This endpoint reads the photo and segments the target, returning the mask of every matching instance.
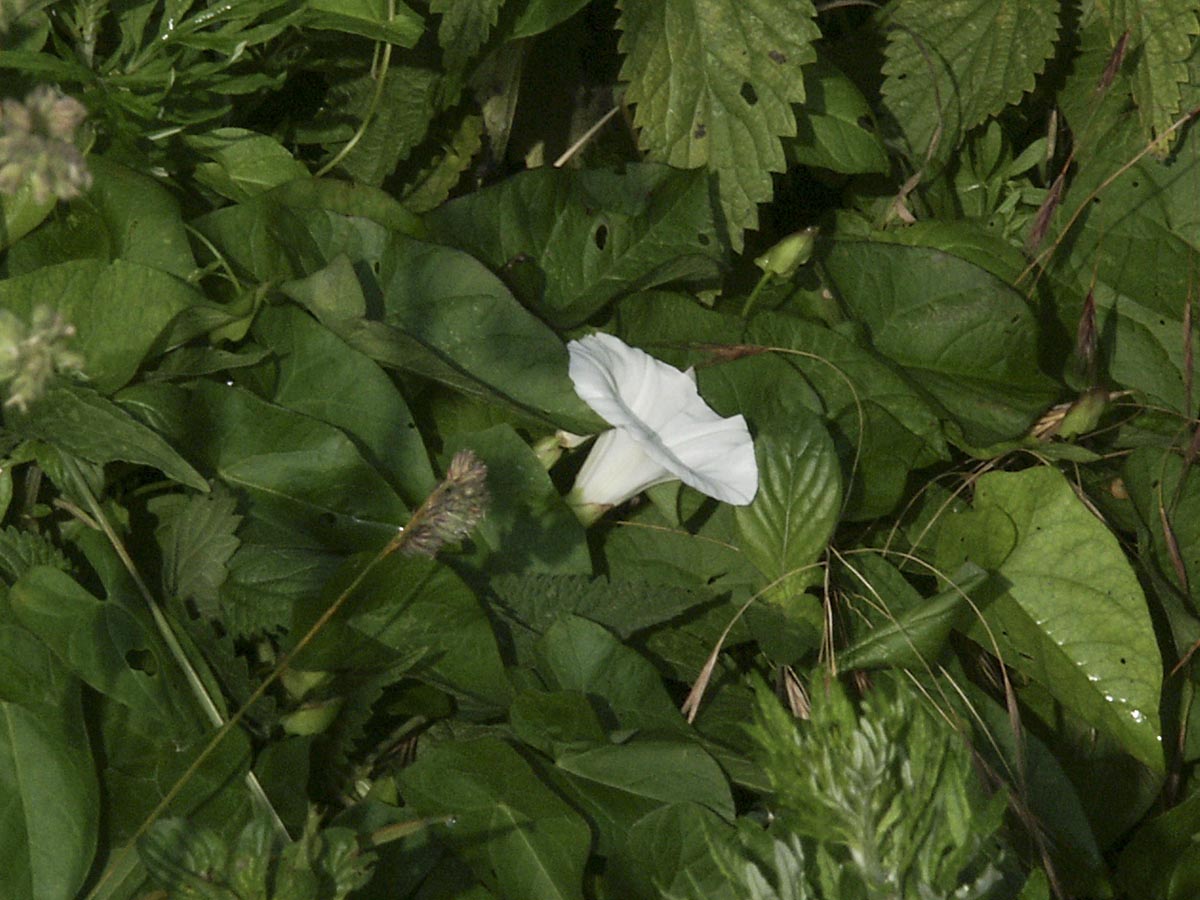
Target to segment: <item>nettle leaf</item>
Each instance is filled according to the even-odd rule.
[[[758,226],[757,204],[772,199],[772,172],[783,172],[786,163],[780,138],[797,134],[791,104],[805,101],[804,81],[799,68],[817,58],[811,43],[819,36],[811,0],[783,4],[766,0],[622,0],[619,26],[622,30],[619,48],[626,55],[620,78],[628,84],[626,99],[635,106],[634,124],[640,129],[639,143],[655,159],[679,168],[705,168],[715,174],[733,248],[741,250],[743,230]]]
[[[1162,662],[1146,600],[1138,581],[1113,533],[1079,501],[1067,480],[1056,470],[1042,467],[1015,473],[992,472],[977,481],[973,511],[985,517],[952,516],[941,521],[938,568],[954,569],[962,558],[972,560],[975,546],[986,543],[1000,519],[1007,518],[1015,529],[1016,543],[997,566],[995,559],[980,559],[981,566],[994,567],[1009,589],[982,610],[989,628],[974,623],[968,633],[987,649],[995,637],[1005,663],[1028,675],[1078,716],[1115,739],[1127,752],[1157,772],[1164,766],[1159,715]]]
[[[500,9],[506,0],[431,0],[430,12],[442,15],[438,28],[438,41],[443,50],[444,66],[450,76],[461,78],[472,59],[485,43],[497,22]]]
[[[8,622],[0,626],[0,797],[0,862],[5,896],[39,898],[76,896],[88,872],[97,844],[100,798],[84,715],[80,684],[53,656],[48,646],[24,628]]]
[[[339,164],[355,182],[378,187],[423,139],[436,110],[435,99],[441,76],[433,70],[408,66],[393,66],[386,72],[382,96],[367,122],[361,138]],[[350,114],[356,122],[371,113],[377,80],[369,75],[339,89],[338,115]]]
[[[242,518],[235,514],[236,499],[224,490],[205,495],[185,496],[174,494],[153,499],[148,505],[149,510],[159,521],[154,535],[163,553],[162,579],[164,595],[195,602],[200,614],[210,617],[216,614],[219,589],[228,575],[228,562],[241,543],[235,535]]]
[[[432,236],[469,252],[503,274],[522,264],[536,263],[545,289],[525,299],[539,314],[558,327],[577,325],[617,297],[672,281],[713,279],[719,272],[724,253],[706,177],[700,172],[684,173],[653,164],[629,164],[621,173],[598,170],[581,171],[541,168],[509,178],[498,185],[452,201],[428,216]]]
[[[1058,3],[1054,0],[907,0],[891,4],[880,18],[889,31],[882,91],[887,111],[893,116],[909,142],[910,158],[919,164],[930,153],[933,140],[937,138],[936,156],[944,160],[959,143],[963,134],[1033,89],[1036,78],[1054,51],[1058,27]]]
[[[453,815],[456,824],[439,834],[484,877],[494,880],[504,897],[534,900],[582,900],[584,869],[593,835],[585,821],[538,777],[517,751],[498,739],[486,738],[441,744],[423,752],[416,762],[398,775],[406,802],[423,816]]]
[[[22,416],[10,415],[12,430],[25,437],[46,441],[68,454],[98,464],[119,460],[154,467],[178,482],[205,493],[210,489],[204,478],[159,435],[135,419],[120,406],[92,391],[72,386],[64,386],[47,392]]]
[[[1134,101],[1146,135],[1152,139],[1161,139],[1182,108],[1181,85],[1189,82],[1191,77],[1187,62],[1193,51],[1194,39],[1200,32],[1200,4],[1193,0],[1113,0],[1113,2],[1095,5],[1095,13],[1106,21],[1113,47],[1128,33],[1129,39],[1126,51],[1126,62],[1132,61],[1132,87]],[[1169,137],[1160,149],[1164,155],[1171,141]]]
[[[484,120],[482,116],[466,115],[452,132],[444,139],[441,151],[427,168],[421,170],[407,185],[402,196],[403,205],[409,210],[418,214],[434,210],[444,202],[483,145]]]
[[[811,415],[791,417],[786,430],[763,432],[755,437],[755,447],[759,470],[759,488],[752,502],[735,510],[740,548],[779,594],[788,595],[799,592],[820,578],[819,570],[811,566],[822,554],[837,522],[842,497],[840,465],[832,440],[818,417]]]
[[[68,571],[68,563],[61,550],[42,535],[32,531],[20,530],[10,525],[0,531],[0,577],[10,583],[18,579],[27,571],[36,566],[49,566],[64,571]]]

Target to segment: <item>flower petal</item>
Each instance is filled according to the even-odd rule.
[[[570,374],[580,397],[605,420],[637,441],[645,453],[686,484],[716,499],[738,505],[748,504],[756,493],[758,477],[753,445],[743,416],[722,418],[701,399],[692,375],[679,370],[608,334],[598,333],[569,343]]]

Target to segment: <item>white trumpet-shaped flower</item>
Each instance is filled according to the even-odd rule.
[[[677,479],[712,498],[736,505],[748,505],[757,491],[758,475],[753,444],[743,416],[722,418],[700,398],[692,371],[683,372],[608,334],[598,333],[568,343],[570,375],[578,395],[614,428],[600,435],[583,466],[567,499],[585,524],[651,486]]]

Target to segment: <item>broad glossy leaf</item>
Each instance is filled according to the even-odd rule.
[[[940,137],[936,156],[947,159],[963,134],[1034,88],[1035,76],[1041,72],[1054,51],[1058,28],[1058,4],[1049,0],[910,0],[889,6],[880,16],[882,27],[889,29],[882,93],[888,110],[902,129],[910,147],[910,160],[925,159],[935,133]]]
[[[542,632],[563,613],[581,616],[608,627],[622,638],[674,618],[697,606],[712,602],[713,594],[699,588],[672,587],[641,580],[619,580],[575,574],[562,575],[537,573],[500,575],[492,579],[490,585],[507,611],[532,630]]]
[[[304,24],[311,28],[324,29],[357,35],[378,41],[383,41],[406,47],[414,47],[424,31],[422,17],[404,3],[396,0],[312,0],[306,6],[306,15]]]
[[[986,473],[976,484],[974,511],[1007,516],[1016,531],[1016,544],[999,565],[997,574],[1009,584],[1007,593],[995,599],[983,612],[989,629],[974,623],[968,633],[988,649],[994,636],[1005,663],[1026,674],[1082,719],[1111,736],[1131,755],[1158,772],[1164,767],[1159,716],[1162,662],[1146,602],[1137,578],[1112,533],[1078,500],[1065,478],[1053,468],[1036,468],[1014,473]],[[982,541],[993,528],[987,518],[973,522],[964,517],[944,520],[942,528],[963,535],[969,558],[972,535]]]
[[[439,744],[422,753],[417,762],[402,771],[399,778],[406,801],[423,816],[452,815],[455,823],[440,833],[481,874],[493,877],[503,896],[528,900],[582,900],[584,870],[592,837],[586,822],[542,782],[516,751],[498,739],[488,738]]]
[[[24,239],[12,245],[6,260],[10,273],[22,274],[70,260],[92,259],[106,261],[118,260],[184,278],[194,274],[196,266],[176,198],[161,185],[149,177],[101,157],[91,156],[87,162],[94,175],[93,188],[72,202],[69,212],[61,211]]]
[[[1200,588],[1200,474],[1192,467],[1188,467],[1177,454],[1157,448],[1144,447],[1134,450],[1127,460],[1123,472],[1124,482],[1149,536],[1154,559],[1160,572],[1184,593]],[[1160,510],[1165,511],[1178,554],[1178,560],[1183,566],[1185,580],[1181,582],[1167,535],[1164,531]]]
[[[204,134],[192,135],[186,138],[189,145],[212,160],[196,166],[195,175],[197,181],[226,198],[240,202],[295,179],[308,177],[309,173],[306,167],[272,137],[240,128],[218,128]]]
[[[140,385],[123,393],[122,402],[168,434],[175,445],[185,449],[201,468],[214,474],[246,498],[243,539],[259,543],[355,551],[385,541],[408,516],[408,509],[384,477],[364,459],[352,440],[343,431],[318,420],[268,402],[241,388],[203,381],[189,391],[168,384]]]
[[[988,577],[985,573],[977,571],[973,574],[958,578],[955,586],[927,599],[922,599],[919,604],[873,628],[837,656],[838,666],[844,669],[882,667],[917,668],[933,664],[943,649],[952,629],[962,622],[969,592],[977,591]]]
[[[717,862],[718,845],[736,851],[734,831],[712,811],[698,804],[682,802],[650,812],[629,830],[624,845],[609,866],[609,873],[624,896],[644,900],[657,900],[662,897],[683,898],[703,897],[718,900],[734,900],[735,896]]]
[[[798,118],[796,139],[784,143],[788,158],[802,164],[847,174],[888,172],[889,163],[884,145],[876,131],[861,124],[871,120],[871,108],[860,90],[851,79],[825,58],[818,56],[817,61],[803,69],[805,99],[803,115]]]
[[[819,35],[811,2],[802,0],[784,4],[763,0],[623,0],[619,23],[622,33],[619,46],[625,57],[620,76],[628,85],[626,99],[635,106],[634,124],[639,130],[639,143],[653,158],[679,168],[704,168],[717,175],[719,194],[734,249],[741,250],[743,229],[757,227],[757,204],[772,198],[771,173],[783,171],[785,160],[780,139],[797,133],[791,105],[805,101],[802,66],[816,58],[811,44]]]
[[[603,426],[577,395],[567,373],[567,350],[555,333],[521,306],[499,280],[480,263],[461,251],[396,236],[383,256],[379,281],[384,306],[382,320],[322,316],[323,323],[353,346],[384,365],[414,372],[474,396],[505,404],[524,415],[583,434]]]
[[[72,385],[51,389],[31,406],[27,413],[10,417],[12,430],[23,437],[45,441],[68,454],[93,463],[102,464],[117,460],[154,467],[179,483],[206,493],[210,489],[204,478],[159,435],[139,422],[117,404],[92,391]]]
[[[796,416],[785,429],[761,432],[754,438],[759,470],[758,491],[751,504],[735,509],[740,548],[780,595],[792,595],[819,580],[819,569],[809,568],[822,554],[837,522],[841,503],[841,473],[833,443],[817,415]]]
[[[931,248],[913,248],[873,241],[835,241],[824,264],[840,299],[851,316],[865,326],[872,348],[901,366],[914,383],[938,400],[962,430],[967,442],[979,447],[1022,434],[1057,397],[1058,386],[1039,371],[1037,320],[1023,296],[992,274],[960,258]]]
[[[695,742],[635,738],[629,742],[618,744],[604,744],[587,749],[556,754],[555,766],[580,778],[660,803],[693,802],[712,810],[726,820],[733,820],[734,808],[728,782],[717,763]]]
[[[194,727],[187,717],[190,702],[182,697],[177,665],[156,634],[115,600],[99,601],[64,572],[44,567],[35,568],[15,583],[9,594],[16,619],[47,643],[61,662],[95,690],[147,716],[154,716],[166,731],[179,736],[194,734]]]
[[[487,614],[467,585],[449,568],[427,557],[395,555],[376,565],[356,589],[345,610],[301,653],[297,666],[312,669],[386,669],[417,655],[422,657],[415,674],[491,713],[506,708],[513,695]],[[320,595],[298,605],[291,627],[293,640],[300,638],[349,583],[349,578],[359,572],[364,559],[358,558],[341,571]]]
[[[418,234],[423,229],[418,220],[393,198],[377,188],[340,181],[305,178],[284,184],[242,203],[209,213],[192,223],[231,263],[263,282],[282,281],[310,276],[341,253],[353,261],[379,259],[391,231]]]
[[[557,326],[577,325],[618,296],[677,280],[712,280],[717,274],[724,257],[706,177],[700,172],[680,172],[659,165],[631,164],[620,173],[601,170],[576,171],[544,168],[529,171],[446,204],[429,216],[429,227],[434,237],[467,251],[502,273],[519,262],[533,261],[546,283],[543,294],[529,298],[535,311]]]
[[[552,689],[584,692],[594,697],[621,728],[642,728],[660,730],[686,729],[683,718],[668,695],[660,677],[648,660],[632,649],[622,644],[602,626],[574,616],[563,616],[546,631],[537,645],[537,670]]]
[[[480,544],[480,567],[495,576],[513,573],[547,572],[562,573],[591,573],[592,567],[584,530],[573,511],[566,505],[537,456],[509,425],[498,426],[456,439],[447,450],[452,453],[464,448],[472,450],[487,466],[490,501],[487,513],[474,532],[472,540]]]
[[[297,308],[269,308],[257,318],[253,334],[274,352],[278,367],[272,399],[275,403],[338,427],[354,439],[364,456],[393,484],[408,504],[415,507],[437,484],[422,438],[404,399],[391,380],[372,360],[355,350]]]
[[[205,300],[197,290],[180,279],[159,270],[119,260],[109,263],[93,259],[72,261],[47,266],[21,276],[0,280],[0,305],[27,320],[34,307],[53,300],[54,307],[77,329],[72,348],[84,356],[86,373],[100,392],[111,393],[129,381],[178,312]]]
[[[99,827],[99,790],[84,725],[80,685],[33,634],[14,624],[0,625],[0,798],[0,866],[3,870],[3,895],[47,900],[75,896],[87,874],[95,852]]]

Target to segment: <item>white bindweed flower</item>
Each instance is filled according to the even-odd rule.
[[[657,484],[677,479],[707,495],[733,505],[749,505],[757,490],[758,474],[753,444],[743,417],[722,418],[700,398],[692,371],[683,372],[608,334],[598,333],[568,343],[570,375],[578,395],[614,428],[600,435],[583,466],[567,499],[584,523],[588,525],[608,509]]]

